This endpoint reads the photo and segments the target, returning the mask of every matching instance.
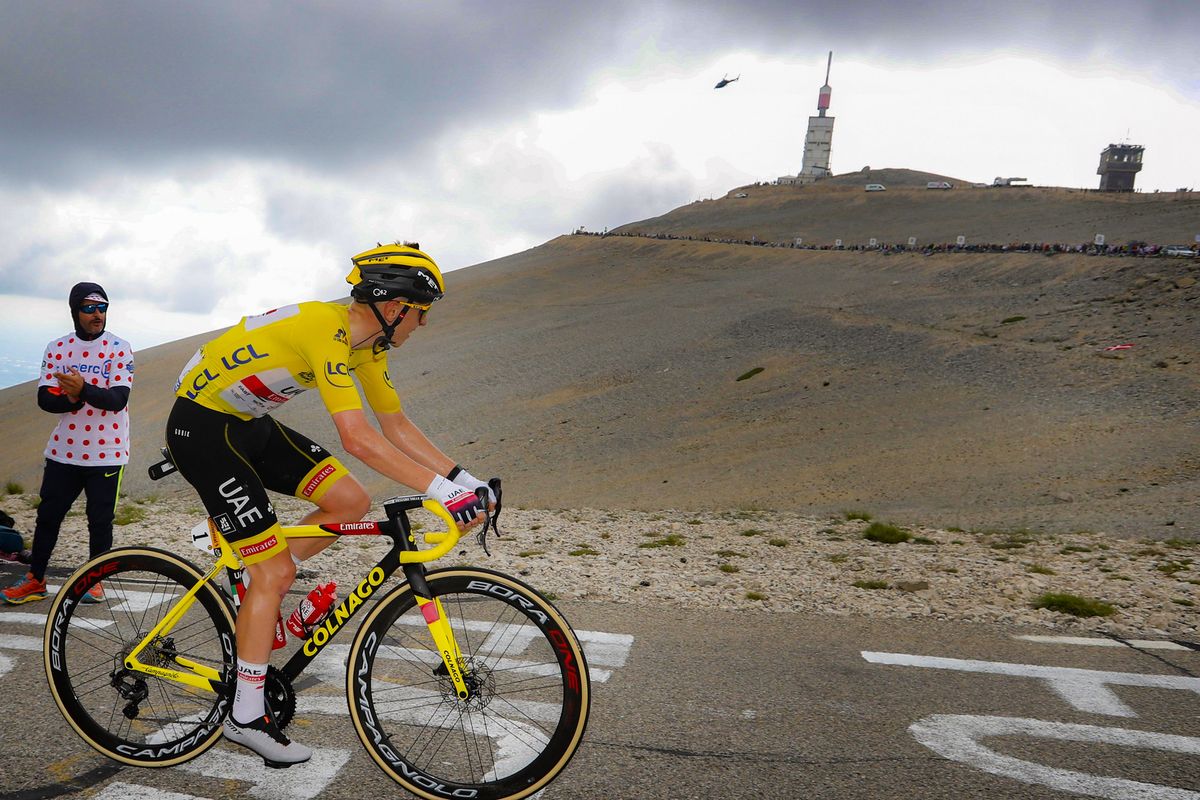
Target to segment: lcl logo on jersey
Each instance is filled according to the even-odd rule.
[[[347,364],[343,362],[334,363],[326,360],[325,365],[325,375],[328,382],[335,387],[344,388],[352,387],[353,385],[349,378],[349,369]]]

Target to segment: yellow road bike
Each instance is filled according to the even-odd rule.
[[[581,742],[590,710],[590,682],[584,654],[568,622],[554,605],[525,583],[494,571],[467,566],[427,571],[426,565],[450,552],[461,536],[451,516],[435,501],[416,495],[388,500],[383,521],[284,527],[286,537],[388,536],[393,544],[280,669],[269,668],[266,691],[269,707],[281,729],[291,721],[296,711],[295,681],[316,658],[340,672],[344,651],[324,649],[361,611],[369,609],[345,657],[345,690],[351,723],[375,763],[404,788],[422,798],[523,798],[543,788],[563,770]],[[71,727],[95,750],[126,765],[164,768],[195,758],[219,741],[236,682],[235,622],[241,567],[211,523],[194,536],[217,560],[206,572],[176,554],[149,547],[116,548],[86,563],[60,588],[49,611],[44,639],[45,667],[52,695]],[[416,532],[407,513],[422,506],[446,522],[446,532]],[[97,582],[103,582],[107,602],[89,605],[80,601]],[[406,580],[384,594],[382,585],[399,570]]]

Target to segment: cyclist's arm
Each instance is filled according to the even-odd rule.
[[[412,460],[428,468],[441,476],[447,476],[457,464],[431,442],[419,428],[401,411],[391,413],[376,413],[382,432],[388,441]]]
[[[384,476],[410,487],[422,493],[438,475],[435,470],[418,462],[396,446],[370,424],[364,411],[360,408],[340,411],[331,415],[339,434],[343,448],[351,455]]]
[[[373,412],[386,439],[395,447],[417,463],[430,469],[440,476],[446,476],[455,468],[455,462],[440,451],[404,413],[398,394],[387,371],[387,362],[383,356],[377,356],[358,366],[355,374],[363,388],[367,401]]]

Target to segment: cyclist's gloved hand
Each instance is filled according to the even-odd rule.
[[[477,495],[465,488],[440,476],[435,476],[425,493],[443,505],[455,520],[465,527],[471,524],[484,510],[483,502]]]
[[[456,466],[449,474],[448,479],[456,484],[473,492],[479,488],[486,488],[488,491],[488,500],[490,505],[493,506],[497,503],[497,498],[494,492],[486,482],[478,480],[466,470],[460,466]]]

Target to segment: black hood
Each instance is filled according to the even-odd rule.
[[[78,317],[78,309],[83,305],[86,297],[93,294],[97,294],[108,300],[107,294],[99,284],[88,282],[81,282],[72,287],[69,296],[69,303],[73,327],[78,337],[86,341],[93,340],[103,333],[94,335],[86,333],[80,329]]]

